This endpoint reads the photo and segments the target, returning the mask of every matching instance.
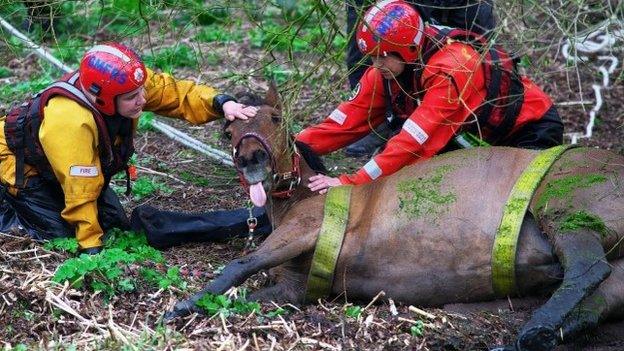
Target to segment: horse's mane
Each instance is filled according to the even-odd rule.
[[[237,99],[239,103],[250,106],[260,106],[265,104],[264,98],[257,94],[256,94],[249,92],[242,92],[235,94],[236,98]]]
[[[251,106],[260,106],[265,104],[264,99],[260,96],[256,94],[249,92],[242,92],[234,94],[238,102],[244,105]],[[226,119],[223,128],[223,132],[233,122]]]
[[[301,155],[305,160],[312,170],[317,173],[327,174],[328,171],[322,160],[320,156],[314,152],[310,146],[302,142],[296,141],[295,140],[295,144]]]

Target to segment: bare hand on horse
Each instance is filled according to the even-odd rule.
[[[238,103],[234,101],[229,101],[223,104],[224,117],[229,121],[234,121],[236,118],[244,120],[248,119],[250,117],[254,117],[258,111],[257,107],[251,106],[246,106],[242,104]]]
[[[336,177],[330,177],[323,174],[317,174],[317,175],[310,177],[308,187],[312,192],[319,191],[319,194],[325,194],[329,188],[342,185],[341,181]]]

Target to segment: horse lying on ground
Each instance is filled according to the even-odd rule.
[[[389,298],[422,306],[437,306],[448,303],[484,301],[504,297],[496,294],[492,284],[492,249],[507,198],[518,177],[539,152],[521,149],[489,147],[455,151],[406,167],[398,173],[352,189],[350,210],[342,250],[337,261],[331,292],[337,295],[343,293],[351,299],[369,300],[383,290]],[[624,253],[620,241],[624,234],[624,157],[605,150],[577,148],[566,151],[552,166],[539,185],[522,224],[515,260],[516,291],[520,297],[554,291],[552,297],[536,311],[522,329],[512,350],[547,350],[608,318],[621,318],[624,314]],[[284,187],[284,180],[300,177],[304,181],[316,173],[304,159],[298,167],[292,156],[292,142],[281,124],[280,111],[276,93],[271,90],[255,118],[231,123],[226,130],[233,140],[235,162],[244,182],[250,185],[250,195],[255,203],[262,203],[268,193],[287,194],[288,198],[273,198],[268,201],[267,212],[272,214],[273,232],[255,252],[229,263],[218,278],[188,300],[180,302],[165,317],[171,318],[195,311],[195,302],[206,292],[222,294],[262,269],[269,269],[275,285],[263,288],[251,295],[251,299],[300,302],[304,299],[306,280],[323,216],[325,195],[312,194],[304,184],[290,183],[293,191],[277,189]]]

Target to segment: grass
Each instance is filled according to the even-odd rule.
[[[196,52],[187,45],[181,44],[173,47],[168,47],[158,50],[152,54],[145,55],[143,58],[147,67],[154,67],[170,73],[176,68],[183,67],[196,69],[199,64]]]

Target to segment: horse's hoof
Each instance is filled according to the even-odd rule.
[[[516,347],[518,351],[548,351],[552,350],[556,347],[557,343],[555,330],[548,326],[536,326],[524,332],[519,336]]]
[[[165,321],[169,321],[178,317],[183,317],[191,314],[196,311],[195,303],[189,300],[179,301],[174,307],[173,310],[165,313],[164,318]]]

